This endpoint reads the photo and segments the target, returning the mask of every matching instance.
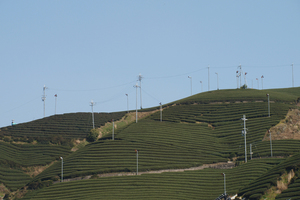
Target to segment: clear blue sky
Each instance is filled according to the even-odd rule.
[[[200,81],[203,81],[203,90],[208,91],[208,65],[210,65],[210,90],[216,90],[218,72],[220,89],[237,88],[236,72],[239,63],[247,74],[247,86],[257,88],[257,77],[261,88],[260,76],[264,75],[263,84],[264,88],[284,88],[292,86],[292,63],[294,63],[294,85],[300,87],[300,1],[199,1],[152,0],[140,1],[136,0],[90,1],[63,0],[41,1],[10,1],[0,0],[0,82],[1,88],[0,127],[10,125],[13,118],[17,124],[43,118],[43,104],[42,99],[44,83],[48,88],[46,92],[46,117],[55,113],[55,94],[57,94],[57,113],[92,112],[89,103],[92,99],[97,103],[94,108],[94,112],[109,112],[127,110],[126,93],[129,94],[129,109],[135,109],[136,97],[135,85],[138,75],[142,73],[142,104],[144,108],[156,106],[189,96],[191,92],[189,76],[192,76],[193,94],[201,92]]]

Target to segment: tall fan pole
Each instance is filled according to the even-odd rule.
[[[90,105],[92,108],[92,117],[93,129],[95,129],[94,120],[94,115],[93,108],[95,104],[96,103],[92,101],[94,100],[91,100]]]
[[[142,78],[143,78],[141,74],[139,74],[138,79],[139,77],[140,87],[139,85],[140,89],[140,107],[142,110],[142,97],[141,84]]]

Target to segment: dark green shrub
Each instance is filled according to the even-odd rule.
[[[44,187],[48,187],[48,186],[52,185],[53,181],[52,180],[48,180],[42,181],[40,179],[34,182],[32,182],[28,184],[28,188],[33,190],[40,189]]]
[[[93,175],[92,175],[90,179],[97,179],[99,177],[97,176],[99,175],[95,174]]]
[[[243,89],[247,89],[247,85],[245,84],[240,88]]]
[[[262,196],[262,194],[254,194],[250,196],[249,199],[252,200],[259,200]]]
[[[53,181],[57,181],[61,178],[59,176],[55,176],[50,179]]]
[[[35,140],[31,137],[28,138],[28,143],[31,143]]]
[[[98,136],[99,135],[98,130],[94,129],[91,129],[90,133],[88,134],[86,138],[88,142],[93,142],[97,140]]]
[[[20,141],[18,137],[12,137],[12,140],[16,142]]]
[[[10,138],[6,137],[4,137],[3,140],[5,142],[10,142],[12,140]]]
[[[237,156],[235,152],[231,152],[229,157],[231,158],[229,159],[232,159]]]
[[[23,142],[27,142],[28,140],[25,136],[20,138],[19,137],[19,141]]]

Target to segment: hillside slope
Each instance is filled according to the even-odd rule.
[[[174,168],[182,168],[203,165],[201,164],[226,161],[237,155],[241,161],[244,160],[244,137],[241,136],[241,131],[243,127],[241,119],[245,113],[248,119],[247,124],[248,131],[247,138],[248,144],[253,143],[254,152],[253,157],[270,156],[269,142],[262,142],[265,132],[284,118],[288,110],[294,106],[297,99],[296,96],[290,95],[287,99],[279,97],[280,102],[274,101],[271,104],[271,117],[268,117],[267,103],[261,101],[265,96],[265,92],[249,90],[241,92],[245,94],[249,91],[248,96],[242,96],[238,102],[241,91],[237,90],[231,90],[231,96],[228,101],[227,96],[223,96],[223,100],[228,103],[205,104],[201,103],[202,99],[200,94],[191,97],[176,103],[176,106],[165,106],[163,113],[163,122],[159,121],[160,117],[158,112],[144,119],[116,131],[115,142],[109,138],[90,144],[65,158],[64,173],[64,177],[69,178],[93,174],[98,174],[110,172],[123,172],[136,170],[136,156],[134,150],[139,149],[139,171]],[[287,146],[286,141],[276,141],[273,145],[273,155],[282,156],[293,154],[300,151],[300,141],[291,140]],[[37,176],[34,180],[47,180],[60,175],[60,163],[56,163],[42,173]],[[222,91],[211,92],[212,97],[206,96],[215,103],[219,95],[224,95]],[[258,100],[253,99],[253,92],[255,95]],[[289,102],[291,96],[293,96],[293,100]],[[244,104],[239,102],[244,100]],[[247,150],[249,153],[249,144]],[[234,101],[230,100],[234,97]],[[248,97],[252,99],[251,102]]]
[[[39,143],[46,144],[52,143],[53,144],[72,145],[72,141],[76,139],[84,139],[89,132],[93,128],[92,119],[92,113],[67,113],[69,114],[55,115],[37,120],[31,122],[19,124],[11,126],[4,127],[0,129],[0,136],[4,137],[7,136],[11,137],[17,141],[21,140],[25,142],[31,142],[34,140],[38,141]],[[118,120],[122,118],[127,112],[117,112],[115,113],[94,113],[94,117],[95,127],[98,128],[106,123],[112,119]]]
[[[262,141],[267,130],[279,123],[286,115],[289,110],[295,108],[300,96],[300,88],[289,88],[291,89],[268,90],[223,90],[201,93],[187,98],[163,105],[163,122],[160,121],[160,113],[156,112],[138,122],[125,125],[115,131],[115,140],[111,140],[109,135],[72,153],[64,154],[64,178],[71,178],[113,172],[136,172],[136,156],[135,149],[139,149],[139,171],[166,169],[184,168],[237,159],[237,164],[241,164],[245,160],[244,137],[240,134],[243,128],[241,119],[245,114],[247,119],[247,148],[249,164],[256,161],[250,161],[249,150],[249,144],[252,144],[253,158],[258,158],[270,156],[270,148],[269,141]],[[91,125],[88,118],[88,112],[85,117],[77,121],[78,114],[67,114],[60,116],[55,116],[15,126],[1,128],[0,132],[7,137],[28,137],[32,133],[36,139],[43,137],[42,143],[52,142],[54,136],[64,133],[63,137],[70,141],[75,138],[83,138]],[[280,156],[292,155],[300,152],[300,140],[278,140],[273,142],[273,156]],[[27,185],[41,185],[45,182],[56,180],[61,174],[61,162],[55,162],[50,167],[31,179]],[[116,120],[124,117],[125,111],[106,116],[97,122],[98,127],[104,124],[112,118]],[[201,192],[199,194],[207,197],[218,196],[221,191],[214,192],[210,190],[211,195]],[[268,116],[268,106],[266,93],[270,94],[271,117]],[[253,173],[251,177],[245,176],[243,180],[258,178],[262,173]],[[270,169],[270,165],[262,165],[261,172]],[[232,191],[238,191],[240,185],[232,185]],[[163,190],[167,193],[171,185],[170,181]],[[38,190],[27,197],[33,197],[43,190]],[[239,165],[235,170],[239,170],[248,165]],[[116,184],[119,179],[112,179],[112,184]],[[53,158],[57,160],[60,156],[56,154]],[[82,184],[83,190],[89,191]],[[17,161],[23,166],[25,162]],[[173,174],[175,183],[177,175]],[[58,183],[53,186],[64,184],[68,183]],[[127,185],[127,178],[123,183]],[[153,111],[158,108],[149,108]],[[210,186],[213,187],[213,178]],[[148,180],[144,183],[146,188]],[[113,188],[107,187],[108,191]],[[64,118],[72,121],[62,120]],[[100,195],[107,195],[105,192]],[[184,190],[179,190],[184,194]],[[86,119],[87,123],[83,123]]]

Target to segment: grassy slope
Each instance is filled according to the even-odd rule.
[[[65,156],[71,153],[70,148],[71,147],[49,145],[45,145],[37,144],[39,145],[21,144],[12,144],[0,142],[0,182],[4,184],[7,188],[13,191],[18,189],[30,182],[33,179],[23,171],[24,168],[34,166],[41,166],[46,165],[54,161],[59,159],[59,156]]]
[[[241,187],[273,167],[281,161],[281,159],[267,159],[263,160],[253,160],[244,165],[236,168],[223,170],[219,169],[207,169],[195,171],[180,172],[156,174],[150,174],[138,176],[109,177],[103,178],[60,183],[59,183],[35,192],[28,193],[24,199],[40,200],[61,199],[67,200],[84,199],[153,199],[214,199],[223,193],[223,177],[220,173],[225,173],[227,178],[227,192],[230,194],[235,194],[239,189]]]
[[[247,125],[248,129],[247,141],[253,143],[254,156],[264,156],[269,155],[268,142],[260,142],[266,130],[277,123],[284,116],[291,105],[299,98],[300,88],[287,88],[289,89],[257,90],[227,90],[213,91],[194,95],[188,98],[164,105],[163,122],[158,122],[159,114],[157,113],[141,121],[137,124],[132,124],[116,131],[116,141],[104,140],[88,145],[84,148],[64,158],[65,163],[64,168],[66,177],[73,177],[88,174],[122,171],[135,171],[135,156],[134,149],[140,149],[140,170],[160,169],[165,168],[180,168],[227,160],[230,153],[235,153],[243,160],[243,138],[240,133],[242,128],[240,119],[244,113],[248,117]],[[64,137],[71,139],[76,138],[84,138],[91,125],[91,118],[90,113],[85,113],[85,117],[79,116],[83,113],[58,115],[28,123],[2,128],[0,134],[17,137],[39,137],[50,138],[64,133]],[[290,140],[288,146],[286,141],[277,141],[273,143],[273,155],[279,155],[293,154],[299,151],[299,142]],[[53,165],[33,180],[52,178],[60,174],[60,162]],[[96,121],[102,121],[96,127],[101,125],[113,118],[117,119],[123,117],[124,113],[108,115]],[[26,164],[26,159],[21,160],[22,155],[12,161],[7,158],[1,158],[9,163],[25,165],[32,165],[32,163]],[[266,93],[270,93],[270,100],[276,102],[271,104],[271,118],[267,117]],[[52,161],[54,157],[49,154],[41,158],[41,163]],[[230,104],[208,104],[211,102],[230,102]],[[237,101],[245,101],[253,103],[232,104]],[[10,174],[4,166],[2,174]],[[8,157],[12,157],[20,153],[13,153]],[[178,106],[166,108],[176,103]],[[2,155],[10,155],[7,151]],[[100,116],[95,113],[95,119]],[[195,103],[204,105],[190,105]],[[31,155],[32,159],[37,155]],[[39,153],[43,154],[44,149]]]
[[[141,120],[136,124],[132,124],[117,132],[115,141],[107,140],[101,140],[95,143],[88,145],[65,158],[65,165],[64,169],[66,178],[98,173],[102,173],[124,171],[135,171],[135,149],[140,149],[139,162],[141,171],[150,170],[172,168],[183,168],[216,162],[227,161],[232,152],[238,154],[243,160],[244,150],[244,140],[240,133],[242,128],[240,119],[245,112],[249,115],[248,126],[249,130],[248,137],[248,141],[262,140],[264,134],[267,129],[278,122],[288,110],[289,105],[279,103],[273,106],[274,110],[271,118],[265,116],[265,104],[261,103],[249,103],[245,104],[203,105],[177,106],[164,110],[164,123],[157,120],[158,114],[154,114],[146,119]],[[287,149],[300,151],[299,142],[295,141],[294,145],[287,146],[283,143],[277,142],[273,144],[274,155],[284,155]],[[49,179],[60,174],[60,164],[56,163],[44,172],[34,179]],[[262,156],[269,155],[269,142],[260,143],[255,146],[254,156]],[[209,127],[207,121],[214,127]],[[198,120],[203,123],[194,123]],[[194,116],[200,116],[196,120]],[[183,119],[185,123],[180,123]],[[200,113],[204,113],[202,117]]]
[[[247,101],[265,101],[266,103],[267,99],[266,94],[268,93],[270,96],[270,101],[283,102],[289,103],[292,102],[296,102],[299,97],[300,90],[300,86],[296,88],[275,89],[261,90],[256,90],[252,89],[244,90],[219,90],[211,91],[194,95],[190,97],[173,102],[168,105],[170,105],[174,104],[198,102],[200,103],[223,102]]]
[[[19,124],[12,126],[4,127],[0,129],[0,134],[6,136],[10,136],[25,139],[31,138],[37,140],[41,142],[46,143],[50,141],[53,143],[57,143],[58,140],[65,142],[71,141],[73,139],[81,139],[85,138],[87,134],[92,128],[92,117],[91,113],[68,113],[70,114],[55,115],[41,119],[26,123]],[[99,127],[104,125],[104,124],[112,119],[118,120],[122,118],[127,112],[117,112],[115,113],[94,113],[95,123],[95,127]]]
[[[71,148],[67,146],[43,144],[15,144],[0,142],[0,182],[4,184],[9,190],[14,191],[24,186],[32,180],[32,177],[24,173],[24,168],[35,166],[44,166],[56,160],[61,156],[65,157],[67,155],[71,153]],[[45,143],[53,142],[55,139],[59,139],[64,142],[79,138],[80,139],[84,138],[89,130],[90,130],[92,125],[90,113],[74,113],[72,114],[57,115],[26,123],[1,128],[0,131],[1,136],[8,136],[14,139],[14,140],[20,138],[24,141],[26,141],[30,138]],[[109,121],[113,118],[118,119],[122,117],[126,112],[120,112],[118,113],[95,113],[95,126],[99,127]]]
[[[283,118],[287,111],[297,99],[297,94],[300,94],[300,88],[292,88],[287,92],[281,93],[281,90],[270,90],[266,91],[248,90],[240,90],[216,91],[195,95],[189,98],[176,102],[177,106],[164,109],[163,116],[164,122],[159,122],[159,114],[157,113],[141,121],[137,124],[132,124],[117,132],[115,141],[106,140],[93,143],[65,158],[65,177],[72,177],[90,174],[120,171],[135,171],[135,156],[134,149],[140,149],[139,158],[140,170],[146,170],[168,168],[180,168],[227,160],[229,153],[233,152],[237,154],[243,159],[244,148],[243,147],[243,137],[241,137],[241,130],[242,128],[240,119],[244,113],[249,120],[247,122],[248,132],[247,141],[254,144],[254,156],[264,156],[269,155],[269,142],[259,142],[269,128],[277,123]],[[284,155],[299,152],[300,148],[299,142],[290,140],[288,146],[286,141],[277,141],[273,143],[273,155]],[[57,163],[35,178],[47,179],[60,174],[60,165]],[[266,92],[270,93],[271,100],[276,102],[271,104],[271,118],[267,117],[267,106],[266,102],[255,102],[267,100],[265,96]],[[216,104],[196,105],[200,103],[219,102],[232,102],[228,104]],[[236,101],[248,101],[248,103],[231,103]],[[209,123],[213,128],[209,127]]]
[[[273,168],[269,170],[258,178],[253,181],[248,185],[247,185],[239,191],[239,195],[244,195],[244,197],[252,199],[255,199],[254,196],[258,197],[258,198],[262,196],[266,190],[272,186],[276,186],[278,178],[284,173],[293,169],[299,170],[300,166],[300,153],[298,153],[293,156],[288,158]],[[296,183],[292,184],[290,189],[284,192],[284,194],[280,195],[275,199],[281,199],[289,196],[294,198],[291,199],[299,199],[300,195],[299,190],[300,192],[300,183],[299,185],[297,181]],[[297,193],[298,198],[294,197]],[[298,192],[294,193],[293,193],[296,189],[297,191]]]

